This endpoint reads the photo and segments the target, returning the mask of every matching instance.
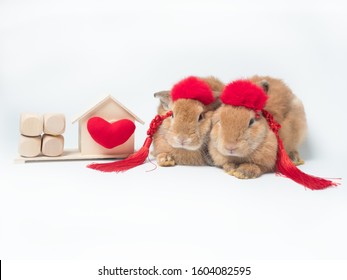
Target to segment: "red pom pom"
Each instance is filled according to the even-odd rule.
[[[237,80],[227,85],[221,95],[220,98],[224,104],[235,106],[241,106],[257,111],[262,110],[264,107],[268,98],[268,97],[262,88],[251,82],[247,80]]]
[[[182,80],[173,86],[171,93],[172,100],[175,101],[182,98],[185,99],[192,99],[197,100],[201,102],[206,105],[211,104],[215,99],[212,91],[209,85],[205,81],[201,80],[194,76],[190,76]]]

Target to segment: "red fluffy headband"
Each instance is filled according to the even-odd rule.
[[[173,86],[171,93],[171,97],[173,101],[183,98],[184,99],[192,99],[197,100],[204,104],[204,105],[208,105],[212,103],[215,99],[212,91],[209,85],[204,81],[194,76],[190,76],[182,80]]]
[[[237,80],[227,85],[221,94],[220,98],[223,103],[228,105],[245,107],[249,109],[253,110],[257,113],[261,112],[267,121],[269,126],[276,136],[278,143],[276,166],[276,172],[285,176],[313,190],[317,190],[324,189],[328,187],[339,185],[332,181],[306,174],[296,167],[290,159],[284,148],[282,140],[279,136],[279,130],[282,126],[275,121],[272,115],[268,111],[264,110],[268,97],[262,88],[247,80]]]
[[[142,147],[135,153],[131,155],[127,158],[123,160],[118,161],[109,163],[105,163],[99,164],[95,163],[88,165],[89,168],[101,171],[108,172],[120,172],[125,171],[142,164],[146,159],[148,157],[150,145],[151,145],[153,136],[156,132],[164,120],[172,115],[172,111],[168,111],[165,115],[158,115],[153,119],[147,132],[147,137]],[[204,81],[196,77],[191,76],[182,80],[173,86],[171,93],[171,97],[174,102],[178,99],[192,99],[197,100],[206,105],[208,105],[215,100],[213,93],[209,85]]]
[[[267,101],[268,97],[261,87],[258,86],[247,80],[238,80],[226,85],[226,86],[221,95],[220,98],[223,103],[234,106],[242,106],[252,110],[259,111],[263,109]]]

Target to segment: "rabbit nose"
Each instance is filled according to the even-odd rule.
[[[177,143],[183,146],[183,145],[191,143],[191,139],[187,137],[183,136],[177,136],[176,139]]]
[[[235,151],[236,149],[237,151],[237,146],[234,144],[227,144],[225,147],[225,149],[229,152],[231,153],[229,154],[233,154]]]

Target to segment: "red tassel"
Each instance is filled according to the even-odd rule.
[[[277,158],[276,165],[277,172],[286,177],[291,179],[296,182],[312,190],[321,190],[330,187],[339,185],[339,184],[329,180],[322,178],[306,174],[296,167],[290,159],[284,148],[283,143],[280,137],[278,132],[281,127],[279,123],[276,122],[271,114],[265,110],[261,110],[268,123],[270,127],[275,134],[277,138],[278,144]]]
[[[89,165],[86,167],[100,171],[107,172],[122,172],[142,164],[146,159],[149,153],[149,149],[152,142],[152,138],[151,137],[147,137],[144,144],[143,145],[137,152],[131,155],[127,158],[123,160],[107,163],[103,163],[99,164],[95,163]]]
[[[105,172],[123,172],[140,165],[145,161],[148,156],[150,147],[152,140],[153,136],[156,132],[164,120],[172,115],[172,111],[168,111],[165,115],[158,115],[154,118],[150,124],[150,127],[147,132],[148,137],[146,139],[142,147],[138,151],[131,155],[127,158],[123,160],[107,163],[102,163],[100,164],[94,163],[87,166],[89,168]]]

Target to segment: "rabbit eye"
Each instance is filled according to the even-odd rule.
[[[204,119],[204,116],[202,112],[199,116],[198,121],[200,121]]]
[[[250,119],[249,123],[249,127],[250,127],[254,124],[255,120],[253,117],[252,119]]]

